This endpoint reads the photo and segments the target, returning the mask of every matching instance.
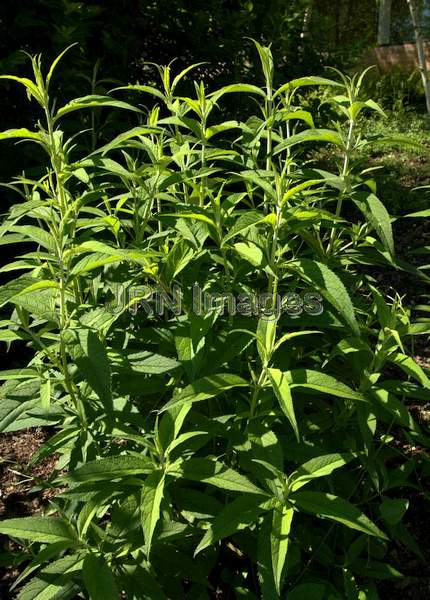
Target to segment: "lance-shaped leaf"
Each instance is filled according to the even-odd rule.
[[[147,557],[149,557],[154,531],[160,516],[160,507],[163,497],[165,478],[164,471],[158,470],[150,474],[146,479],[142,488],[140,513],[142,527],[145,539],[145,552]]]
[[[234,244],[234,248],[242,258],[249,262],[253,266],[262,268],[267,266],[267,261],[263,252],[260,247],[253,243],[248,241],[243,242],[239,242]]]
[[[77,45],[78,45],[78,42],[74,42],[64,49],[52,62],[47,74],[46,81],[46,87],[48,90],[51,79],[56,68],[56,67],[66,53],[72,48]]]
[[[218,396],[228,390],[237,387],[247,387],[249,384],[242,378],[233,374],[225,374],[221,373],[201,378],[184,388],[185,389],[173,397],[171,401],[166,404],[159,412],[163,412],[177,405],[181,405],[187,403],[194,403]]]
[[[217,102],[217,100],[225,94],[230,93],[239,93],[254,94],[259,95],[264,97],[265,95],[264,91],[256,86],[249,84],[240,84],[234,84],[228,85],[210,94],[210,97],[213,102]]]
[[[76,331],[77,337],[77,342],[72,349],[74,360],[79,372],[97,395],[107,410],[112,410],[111,374],[109,361],[105,347],[94,332],[88,329],[80,329]]]
[[[327,518],[342,523],[348,527],[362,532],[368,535],[378,537],[382,539],[387,539],[386,535],[365,515],[354,505],[348,501],[332,494],[317,492],[296,492],[289,497],[289,501],[299,509],[310,513],[322,518]]]
[[[318,179],[311,179],[313,180],[308,180],[301,183],[293,187],[286,191],[282,198],[281,205],[282,206],[291,198],[310,187],[324,183],[324,180]]]
[[[348,293],[344,285],[337,275],[325,265],[319,262],[309,259],[301,259],[288,264],[301,276],[307,281],[316,287],[320,292],[332,305],[340,314],[355,334],[359,335],[359,328],[356,319],[352,302]]]
[[[17,233],[23,234],[23,241],[32,241],[52,252],[55,252],[56,247],[56,243],[55,239],[52,234],[45,230],[39,227],[33,225],[29,225],[21,226],[15,225],[8,228],[8,230]]]
[[[291,136],[279,144],[274,148],[273,155],[277,155],[278,154],[287,148],[306,142],[326,142],[334,144],[341,147],[343,146],[343,141],[340,135],[337,131],[325,129],[310,129]]]
[[[267,370],[273,390],[279,402],[281,408],[285,415],[288,419],[294,431],[296,437],[298,441],[300,439],[298,427],[294,409],[294,407],[287,375],[278,369],[271,368]]]
[[[0,132],[0,140],[15,139],[23,139],[34,140],[40,143],[41,139],[40,136],[37,132],[33,132],[25,128],[20,128],[18,129],[11,129]]]
[[[155,88],[151,86],[136,84],[130,84],[132,85],[123,86],[115,88],[110,91],[126,90],[137,91],[147,93],[164,101],[165,99],[164,94]]]
[[[314,458],[301,465],[300,467],[289,476],[289,484],[292,491],[296,491],[313,479],[330,475],[334,470],[343,466],[352,460],[354,456],[348,453],[335,453]]]
[[[289,537],[294,514],[294,510],[291,506],[277,505],[273,511],[271,537],[271,552],[272,566],[276,589],[279,595],[281,590],[281,577],[287,554],[289,542]]]
[[[430,381],[428,377],[423,369],[413,358],[406,355],[402,353],[396,353],[395,355],[387,357],[389,361],[395,364],[407,374],[413,378],[421,384],[425,389],[430,389]]]
[[[365,399],[361,393],[354,390],[342,382],[327,374],[317,371],[309,369],[295,369],[286,373],[291,388],[298,387],[308,388],[317,391],[334,396],[353,400],[364,401]]]
[[[396,135],[380,136],[379,135],[373,136],[368,136],[366,143],[369,145],[373,145],[380,144],[390,146],[397,146],[408,149],[409,148],[415,149],[426,154],[430,153],[429,152],[429,148],[423,144],[405,135],[397,134]]]
[[[268,359],[272,356],[276,336],[277,326],[277,319],[274,317],[261,317],[258,321],[256,335],[258,353],[263,363],[267,364]]]
[[[15,600],[70,600],[76,597],[80,590],[80,586],[73,579],[82,569],[82,555],[66,556],[50,564],[46,567],[22,589]]]
[[[10,589],[13,590],[32,574],[35,570],[48,561],[49,561],[70,547],[70,543],[63,541],[49,544],[37,553],[37,554],[14,581]]]
[[[202,483],[207,483],[225,490],[252,494],[265,495],[265,492],[252,483],[248,478],[229,467],[218,461],[207,458],[192,458],[185,461],[180,465],[178,470],[171,474]]]
[[[402,218],[425,218],[430,217],[430,209],[425,209],[423,210],[411,213],[408,214],[403,216]],[[418,189],[420,188],[415,188]]]
[[[395,253],[393,234],[392,229],[390,215],[382,202],[373,194],[356,194],[354,200],[356,205],[363,213],[370,225],[374,228],[385,247],[393,257]]]
[[[231,239],[237,235],[246,233],[246,231],[255,225],[264,221],[265,215],[257,211],[248,211],[241,215],[233,226],[225,236],[223,242],[224,243]]]
[[[78,542],[76,533],[70,524],[58,518],[48,517],[26,517],[22,518],[16,518],[0,521],[0,533],[10,536],[33,541],[46,543],[67,542],[74,544]]]
[[[127,145],[126,141],[127,142],[133,138],[148,135],[150,135],[163,132],[160,128],[145,126],[138,126],[120,134],[116,137],[110,142],[98,150],[97,153],[104,155],[111,150]]]
[[[274,98],[283,93],[299,87],[305,86],[318,85],[325,85],[341,87],[340,83],[329,79],[317,76],[306,76],[304,77],[298,78],[284,84],[274,93],[273,98]]]
[[[249,526],[255,522],[260,514],[270,509],[273,505],[274,501],[266,496],[249,495],[245,494],[237,498],[227,505],[221,511],[215,518],[196,549],[194,554],[197,554],[207,547],[226,537],[230,536],[234,533]]]
[[[148,474],[152,472],[154,468],[152,460],[144,456],[124,455],[120,455],[89,462],[66,475],[62,480],[79,482],[90,481],[97,481],[110,480],[118,478],[124,478],[135,475]]]
[[[109,96],[91,95],[81,97],[73,100],[58,110],[54,118],[54,122],[67,114],[81,109],[88,108],[106,107],[106,106],[134,111],[135,112],[141,112],[141,110],[125,102],[116,100]]]
[[[126,357],[129,367],[134,372],[138,372],[152,374],[162,374],[176,369],[181,365],[178,361],[170,357],[163,356],[158,354],[147,351],[138,352],[129,354]]]
[[[85,558],[83,563],[82,574],[85,587],[89,594],[91,600],[120,600],[120,594],[116,585],[113,574],[103,557],[92,554],[88,554]]]
[[[20,77],[12,75],[1,75],[0,79],[14,81],[24,86],[27,92],[29,98],[32,97],[43,107],[44,100],[41,91],[35,82],[27,78]]]
[[[232,121],[227,121],[207,128],[206,133],[206,139],[208,140],[219,133],[235,128],[239,127],[239,123],[234,120],[230,120]]]
[[[260,172],[248,171],[243,171],[238,174],[238,178],[239,177],[263,190],[270,197],[274,199],[276,198],[276,195],[274,187],[270,180],[273,176],[270,171],[266,171],[260,174]]]
[[[311,113],[307,111],[303,110],[298,110],[290,111],[286,109],[281,109],[282,119],[285,121],[296,120],[300,120],[305,122],[311,129],[315,127],[313,118]]]

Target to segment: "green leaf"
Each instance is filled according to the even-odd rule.
[[[37,554],[26,567],[22,572],[14,581],[11,590],[14,589],[26,579],[37,569],[46,562],[57,556],[70,547],[70,542],[56,542],[48,545],[37,553]]]
[[[345,384],[331,376],[321,372],[308,369],[294,369],[294,370],[286,372],[291,388],[298,387],[308,388],[314,390],[331,395],[342,398],[361,401],[365,400],[364,396],[359,392],[355,391]]]
[[[207,224],[216,229],[216,224],[211,218],[204,214],[200,213],[189,213],[181,212],[179,213],[165,213],[161,216],[165,217],[184,218],[189,219],[195,221],[201,221]]]
[[[19,430],[26,427],[21,427],[21,424],[28,412],[39,404],[39,399],[37,398],[25,401],[21,399],[17,400],[3,398],[0,403],[0,433]],[[37,387],[34,393],[37,394]]]
[[[409,504],[409,500],[405,499],[397,499],[385,498],[379,507],[379,511],[384,521],[389,525],[395,525],[399,523],[402,519],[408,508]]]
[[[423,210],[411,213],[408,214],[403,216],[402,218],[425,218],[430,217],[430,209],[425,209]]]
[[[77,45],[78,45],[78,42],[74,42],[64,49],[52,62],[47,74],[46,79],[46,87],[48,88],[52,77],[56,67],[66,53],[72,48]]]
[[[108,96],[92,95],[86,96],[74,99],[64,106],[58,109],[54,118],[54,122],[69,113],[86,108],[109,107],[124,109],[140,113],[141,110],[125,102],[116,100]]]
[[[108,410],[112,410],[111,374],[109,361],[105,347],[94,332],[88,329],[79,329],[74,332],[77,337],[77,342],[73,347],[73,357],[79,372],[97,395],[101,401]]]
[[[138,600],[142,599],[143,600],[167,600],[167,598],[152,572],[150,567],[142,564],[139,565],[127,563],[123,563],[122,567],[123,573],[121,579],[124,583],[125,592],[128,597]]]
[[[381,144],[391,146],[399,146],[407,149],[409,148],[418,150],[426,154],[429,152],[428,147],[421,143],[416,141],[409,137],[405,135],[395,134],[397,135],[392,135],[372,138],[368,138],[367,143],[370,145],[377,144]]]
[[[177,405],[181,405],[187,403],[194,403],[218,396],[228,390],[237,387],[246,387],[250,384],[239,376],[232,374],[225,374],[221,373],[201,378],[184,388],[184,390],[175,395],[159,412],[163,412]]]
[[[117,588],[113,574],[106,562],[101,556],[96,556],[93,554],[87,554],[83,563],[82,574],[85,587],[89,594],[90,600],[120,600],[120,594]]]
[[[300,120],[306,123],[310,128],[314,128],[315,126],[313,118],[310,112],[304,110],[300,110],[288,111],[287,108],[285,113],[282,109],[281,111],[282,115],[282,119],[285,121],[296,120]]]
[[[273,512],[271,538],[271,553],[273,572],[277,593],[281,594],[281,577],[288,549],[290,531],[294,514],[294,509],[284,505],[278,505],[274,507]]]
[[[40,90],[36,83],[27,78],[23,78],[12,75],[1,75],[0,79],[2,79],[14,81],[24,86],[25,87],[29,98],[32,97],[42,106],[43,106],[44,101]]]
[[[265,217],[262,213],[255,211],[248,211],[240,216],[233,226],[225,236],[223,242],[224,243],[236,236],[236,235],[243,234],[249,229],[253,226],[263,221]]]
[[[393,356],[389,356],[388,359],[391,362],[395,364],[407,374],[416,380],[424,387],[427,389],[430,389],[430,381],[426,374],[422,368],[413,358],[406,355],[402,353],[397,353]]]
[[[73,545],[77,543],[78,539],[76,533],[70,525],[61,519],[52,517],[25,517],[23,518],[16,518],[0,521],[0,533],[14,537],[33,541],[46,543],[69,542]]]
[[[176,439],[191,408],[191,404],[186,404],[181,406],[177,405],[171,409],[165,411],[158,425],[158,439],[161,446],[167,452],[171,443]]]
[[[218,461],[207,458],[192,458],[183,462],[179,467],[179,471],[174,473],[186,479],[210,484],[225,490],[252,494],[265,495],[265,492],[252,483],[248,478]]]
[[[316,287],[320,292],[333,306],[340,314],[355,334],[359,335],[359,328],[356,319],[352,302],[348,293],[344,285],[337,275],[325,265],[319,262],[309,259],[301,259],[288,264],[295,270],[307,281]]]
[[[0,306],[2,306],[8,302],[17,294],[23,291],[27,287],[33,284],[37,280],[26,274],[12,280],[1,286],[0,291]]]
[[[141,507],[140,511],[142,528],[144,533],[145,541],[145,555],[149,557],[154,531],[160,516],[160,507],[163,497],[165,478],[164,471],[158,470],[152,473],[146,478],[142,488],[141,503]]]
[[[130,364],[131,369],[135,372],[147,373],[150,374],[162,374],[177,369],[181,364],[175,359],[147,351],[143,351],[130,354],[127,355],[127,360]]]
[[[82,559],[80,555],[73,555],[71,556],[66,556],[50,564],[38,573],[40,574],[30,581],[20,592],[17,597],[17,600],[70,600],[76,597],[81,588],[71,579],[81,571]]]
[[[151,459],[144,456],[121,455],[119,456],[114,456],[93,461],[87,463],[81,467],[63,477],[62,481],[80,482],[87,481],[99,481],[110,480],[120,478],[126,478],[130,476],[137,475],[148,474],[152,472],[154,467]]]
[[[291,136],[276,146],[273,151],[273,155],[276,155],[288,148],[304,142],[326,142],[334,144],[341,147],[343,146],[343,140],[337,131],[325,129],[310,129]]]
[[[129,179],[132,175],[122,165],[115,161],[109,158],[91,157],[80,162],[75,165],[79,168],[83,168],[90,167],[99,168],[107,171],[112,174],[116,175],[125,179]]]
[[[48,379],[42,383],[40,387],[40,399],[42,410],[46,412],[49,411],[51,399],[51,383],[49,379]]]
[[[294,410],[294,407],[287,375],[278,369],[271,368],[267,370],[272,387],[279,402],[281,408],[285,415],[288,419],[294,431],[297,440],[300,441],[300,437],[296,418]]]
[[[104,155],[111,150],[123,146],[129,140],[135,137],[137,137],[154,134],[163,131],[158,128],[154,127],[142,126],[138,126],[120,134],[116,137],[110,142],[101,148],[98,152]]]
[[[373,387],[369,390],[369,394],[371,401],[376,401],[377,405],[373,407],[377,410],[379,405],[384,408],[387,412],[395,418],[395,422],[400,424],[405,427],[413,430],[417,428],[412,417],[412,416],[404,402],[388,391],[380,387]]]
[[[260,175],[260,171],[241,171],[237,176],[246,181],[253,184],[258,188],[260,188],[270,197],[274,199],[276,198],[274,187],[270,180],[274,176],[268,171],[264,172]]]
[[[131,85],[123,86],[115,88],[110,91],[125,90],[138,91],[148,93],[164,101],[165,98],[162,92],[153,87],[144,85],[136,84]]]
[[[196,555],[207,547],[226,537],[230,536],[234,533],[249,526],[255,522],[260,514],[270,509],[274,501],[266,497],[254,495],[250,496],[245,494],[237,498],[225,506],[215,518],[196,549],[194,555]]]
[[[22,380],[39,379],[38,373],[35,369],[31,368],[23,368],[21,369],[11,369],[3,371],[0,371],[0,381],[17,380]]]
[[[273,317],[263,317],[258,320],[256,333],[257,341],[257,347],[260,358],[263,364],[266,364],[272,355],[276,336],[277,326],[277,319]]]
[[[265,95],[264,91],[256,86],[248,84],[234,84],[228,85],[210,94],[210,97],[213,102],[217,102],[219,98],[228,93],[239,93],[254,94],[259,95],[264,97]]]
[[[11,129],[1,132],[0,133],[0,140],[15,139],[25,139],[34,140],[40,143],[41,139],[40,136],[37,132],[33,132],[25,128],[21,128],[17,129]]]
[[[227,121],[216,125],[210,126],[206,131],[206,139],[208,140],[219,133],[235,128],[239,127],[239,123],[234,120],[230,120],[232,121]]]
[[[289,501],[293,503],[297,508],[313,514],[319,517],[334,520],[343,524],[350,528],[360,531],[368,535],[377,537],[383,539],[388,539],[384,533],[354,505],[342,498],[330,494],[318,492],[296,492],[289,497]]]
[[[234,247],[240,256],[246,260],[252,265],[256,267],[262,267],[266,261],[263,251],[255,244],[249,241],[244,242],[239,242],[234,244]]]
[[[356,198],[355,203],[365,216],[368,221],[378,234],[385,248],[389,251],[390,255],[394,257],[395,253],[394,242],[390,216],[387,210],[380,200],[373,194],[369,194],[365,195],[361,194],[356,194]]]
[[[329,79],[317,76],[307,76],[292,80],[281,86],[274,94],[274,98],[286,91],[300,87],[304,86],[319,85],[325,85],[341,87],[340,83]]]
[[[351,461],[355,457],[351,454],[347,453],[335,453],[317,457],[310,460],[303,464],[289,476],[289,484],[292,491],[296,491],[313,479],[330,475],[334,470],[339,468]]]
[[[308,180],[301,183],[293,187],[286,191],[282,198],[281,205],[282,206],[291,198],[310,187],[324,183],[324,180],[318,179]]]

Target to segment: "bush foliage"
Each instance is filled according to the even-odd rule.
[[[413,359],[413,337],[430,334],[428,321],[413,317],[398,295],[389,298],[376,287],[375,269],[403,269],[428,282],[426,274],[396,257],[391,218],[378,196],[375,183],[355,155],[393,140],[381,135],[362,136],[359,125],[365,115],[382,109],[361,93],[363,76],[301,77],[274,88],[271,49],[254,43],[262,65],[263,86],[237,83],[210,92],[201,80],[192,96],[181,96],[181,86],[193,67],[179,73],[159,66],[160,86],[135,84],[101,95],[82,96],[60,106],[54,99],[52,77],[59,59],[43,72],[40,56],[32,57],[33,78],[2,76],[22,86],[37,115],[37,127],[4,130],[0,139],[34,144],[32,169],[3,186],[5,196],[16,199],[1,224],[1,244],[15,244],[18,255],[3,268],[1,341],[30,355],[27,365],[1,372],[0,432],[43,426],[49,428],[51,438],[33,455],[33,464],[56,452],[56,471],[44,485],[58,490],[43,516],[1,520],[0,532],[19,542],[7,560],[26,564],[15,583],[20,600],[85,597],[94,600],[228,597],[310,599],[376,599],[379,580],[402,576],[388,558],[394,541],[420,557],[420,549],[402,521],[408,507],[405,488],[422,489],[426,465],[396,445],[393,433],[407,444],[428,446],[429,438],[407,409],[409,400],[426,402],[430,397],[430,374]],[[313,115],[299,103],[300,89],[321,85],[333,116],[316,129]],[[256,114],[245,121],[223,119],[223,100],[245,94],[255,102]],[[331,172],[317,168],[308,157],[308,149],[321,144],[335,147],[339,167]],[[161,290],[167,303],[180,288],[181,310],[149,311],[151,290]],[[197,311],[193,300],[196,287],[222,300],[207,310]],[[240,311],[223,311],[222,294],[241,301]],[[136,121],[131,130],[120,129],[125,111]],[[400,138],[393,141],[419,148],[419,143]],[[255,309],[245,298],[265,298]],[[85,114],[85,129],[75,115]]]

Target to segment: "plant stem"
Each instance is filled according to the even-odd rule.
[[[345,184],[344,188],[339,195],[337,202],[335,214],[336,217],[340,217],[343,201],[346,194],[350,193],[351,189],[350,183],[349,170],[351,153],[353,138],[355,121],[350,118],[349,125],[348,135],[345,150],[345,154],[341,176]],[[331,255],[336,239],[336,229],[334,226],[331,230],[329,243],[327,249],[327,256]]]

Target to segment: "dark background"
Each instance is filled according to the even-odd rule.
[[[174,59],[174,73],[193,63],[206,62],[187,80],[190,87],[192,79],[202,77],[210,88],[240,81],[261,83],[261,73],[255,49],[249,38],[272,45],[278,84],[305,74],[323,74],[326,66],[334,66],[344,71],[358,66],[365,51],[376,44],[377,20],[377,0],[192,0],[5,0],[0,3],[0,74],[31,76],[31,66],[23,50],[30,54],[42,53],[45,66],[71,43],[79,43],[67,55],[56,72],[52,93],[58,104],[92,93],[105,93],[118,85],[128,83],[156,83],[157,71],[148,62],[167,64]],[[34,103],[28,101],[21,87],[4,79],[0,84],[0,130],[16,127],[33,128],[40,115]],[[23,145],[15,153],[9,146],[1,146],[0,181],[6,181],[31,166],[30,146]],[[393,0],[392,19],[392,43],[413,39],[407,6],[405,0]],[[246,98],[226,98],[226,108],[234,117],[244,113]],[[181,84],[183,93],[189,92],[186,78]]]

